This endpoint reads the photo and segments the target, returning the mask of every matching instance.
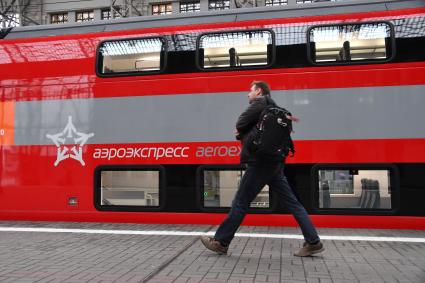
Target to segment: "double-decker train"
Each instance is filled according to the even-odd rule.
[[[287,157],[286,174],[296,194],[319,227],[361,227],[425,229],[425,44],[425,1],[364,1],[360,0],[234,10],[173,16],[140,17],[88,23],[15,28],[2,31],[0,41],[0,220],[94,221],[150,223],[218,224],[225,217],[244,171],[239,163],[240,143],[234,139],[234,125],[238,116],[248,106],[247,93],[253,80],[262,80],[270,83],[273,99],[300,118],[294,129],[295,157]],[[296,225],[271,188],[266,186],[252,203],[244,223],[248,225]]]

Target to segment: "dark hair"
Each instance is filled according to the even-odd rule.
[[[253,81],[251,84],[252,87],[253,85],[258,89],[259,87],[262,91],[262,95],[266,95],[270,96],[270,88],[268,84],[266,82],[262,81]]]

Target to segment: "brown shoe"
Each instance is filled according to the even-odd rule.
[[[324,249],[323,245],[319,240],[319,242],[315,244],[311,244],[306,242],[303,244],[303,246],[298,252],[294,253],[294,256],[305,257],[310,256],[314,254],[322,252]]]
[[[206,248],[219,254],[227,254],[228,247],[223,246],[220,242],[213,238],[205,236],[201,236],[201,241]]]

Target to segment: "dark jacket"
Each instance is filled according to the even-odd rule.
[[[252,163],[260,161],[269,162],[278,162],[283,160],[283,156],[276,156],[275,158],[266,161],[258,159],[252,149],[252,139],[256,132],[255,127],[259,120],[262,112],[268,105],[276,103],[269,96],[259,96],[252,101],[248,107],[239,117],[236,124],[236,128],[239,134],[236,138],[242,141],[242,148],[240,156],[240,163]]]

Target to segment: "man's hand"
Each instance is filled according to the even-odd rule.
[[[235,137],[238,141],[239,140],[241,139],[239,131],[236,129],[235,128],[234,135],[235,133]]]
[[[291,115],[293,116],[287,115],[286,117],[290,120],[295,122],[299,122],[299,118],[295,116]]]

